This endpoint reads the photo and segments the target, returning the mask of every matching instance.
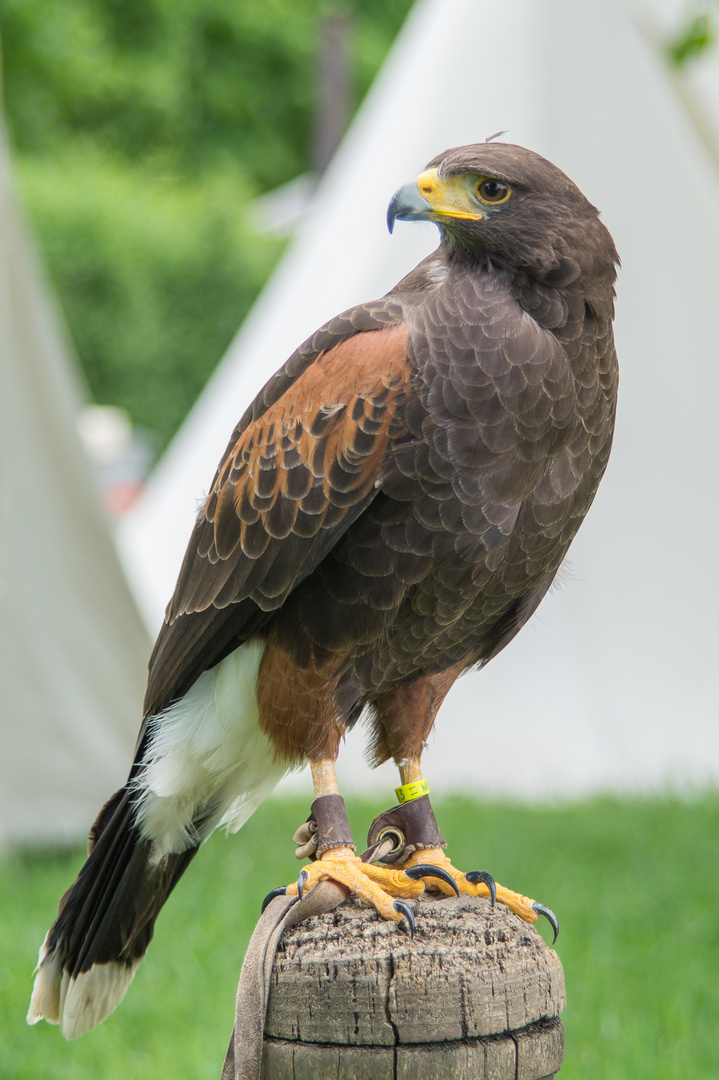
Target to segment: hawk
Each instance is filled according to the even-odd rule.
[[[392,920],[414,924],[407,900],[426,889],[495,897],[530,923],[550,909],[496,884],[487,872],[461,873],[447,858],[419,762],[443,699],[459,675],[492,659],[511,641],[540,605],[594,497],[610,456],[618,377],[612,328],[617,252],[598,212],[564,173],[544,158],[516,145],[490,141],[441,153],[391,200],[387,222],[429,220],[439,226],[440,246],[383,298],[356,306],[319,328],[266,384],[234,430],[199,515],[150,662],[144,718],[127,784],[104,805],[91,831],[88,859],[65,896],[42,946],[28,1020],[47,1019],[73,1039],[103,1020],[118,1005],[151,938],[157,912],[204,841],[219,824],[237,830],[287,770],[309,761],[315,795],[310,818],[296,841],[311,860],[285,892],[301,894],[329,877]],[[370,831],[370,856],[357,857],[334,768],[343,734],[362,717],[369,727],[372,763],[394,758],[400,773],[399,806],[379,816]]]

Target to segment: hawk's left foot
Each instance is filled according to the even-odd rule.
[[[436,867],[443,872],[441,877],[434,877],[424,874],[427,891],[441,892],[446,895],[454,895],[454,890],[447,883],[446,878],[450,877],[458,894],[482,897],[489,897],[494,905],[495,899],[527,922],[534,924],[540,915],[544,915],[549,921],[554,933],[553,943],[557,940],[559,929],[558,920],[554,913],[546,906],[525,896],[516,893],[495,882],[490,875],[482,871],[470,872],[466,874],[456,869],[440,847],[416,850],[401,866],[406,871],[419,864]]]
[[[553,929],[555,942],[558,934],[558,921],[552,910],[535,901],[496,884],[490,875],[482,871],[476,871],[465,874],[455,868],[444,853],[445,841],[441,834],[429,800],[429,787],[422,778],[412,780],[397,791],[398,798],[404,797],[404,801],[375,818],[368,833],[368,851],[365,856],[408,869],[418,864],[433,865],[444,872],[442,879],[426,876],[427,889],[450,895],[449,890],[444,882],[448,876],[460,894],[490,898],[493,904],[498,901],[526,921],[534,925],[540,915],[545,915]],[[412,768],[414,775],[419,776],[418,762]]]

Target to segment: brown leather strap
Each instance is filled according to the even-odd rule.
[[[368,834],[368,850],[363,859],[382,846],[383,840],[396,835],[396,846],[378,859],[386,863],[402,863],[417,850],[434,847],[445,847],[446,843],[439,829],[428,795],[426,795],[395,807],[381,814],[373,821]]]
[[[279,896],[270,903],[258,922],[249,944],[242,966],[236,1002],[235,1022],[220,1080],[261,1080],[263,1037],[272,971],[277,947],[284,931],[306,918],[332,910],[347,897],[348,889],[333,881],[322,881],[299,901],[297,897]]]
[[[316,828],[313,838],[316,842],[316,851],[318,855],[328,848],[339,846],[350,846],[354,852],[355,846],[353,842],[343,797],[337,793],[318,797],[311,805],[311,819],[315,820]]]
[[[261,1073],[263,1034],[272,968],[278,943],[285,929],[312,915],[331,910],[345,899],[349,890],[335,881],[322,881],[298,902],[296,897],[278,896],[269,904],[256,927],[243,963],[237,999],[235,1024],[222,1073],[222,1080],[259,1080]],[[368,840],[370,848],[362,857],[369,862],[374,849],[384,846],[382,834],[394,829],[399,837],[397,853],[393,851],[381,861],[393,862],[406,860],[414,850],[444,845],[427,795],[385,812],[375,819],[370,829]],[[319,796],[312,804],[307,834],[318,841],[317,851],[342,844],[353,846],[343,798],[338,795]]]

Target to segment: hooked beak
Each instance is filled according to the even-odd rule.
[[[439,225],[447,224],[450,219],[480,221],[484,216],[472,201],[469,194],[466,177],[461,175],[441,176],[436,168],[427,170],[418,177],[398,190],[390,202],[387,217],[388,229],[392,232],[395,221],[431,220]]]
[[[427,220],[432,211],[432,207],[428,200],[420,195],[417,180],[413,180],[402,187],[395,193],[389,205],[387,215],[387,223],[390,234],[392,233],[395,221]]]

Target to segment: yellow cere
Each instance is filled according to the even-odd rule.
[[[473,209],[469,198],[467,176],[457,175],[440,177],[436,169],[428,169],[417,178],[418,193],[429,202],[434,213],[441,216],[472,220],[481,220],[484,215]]]

